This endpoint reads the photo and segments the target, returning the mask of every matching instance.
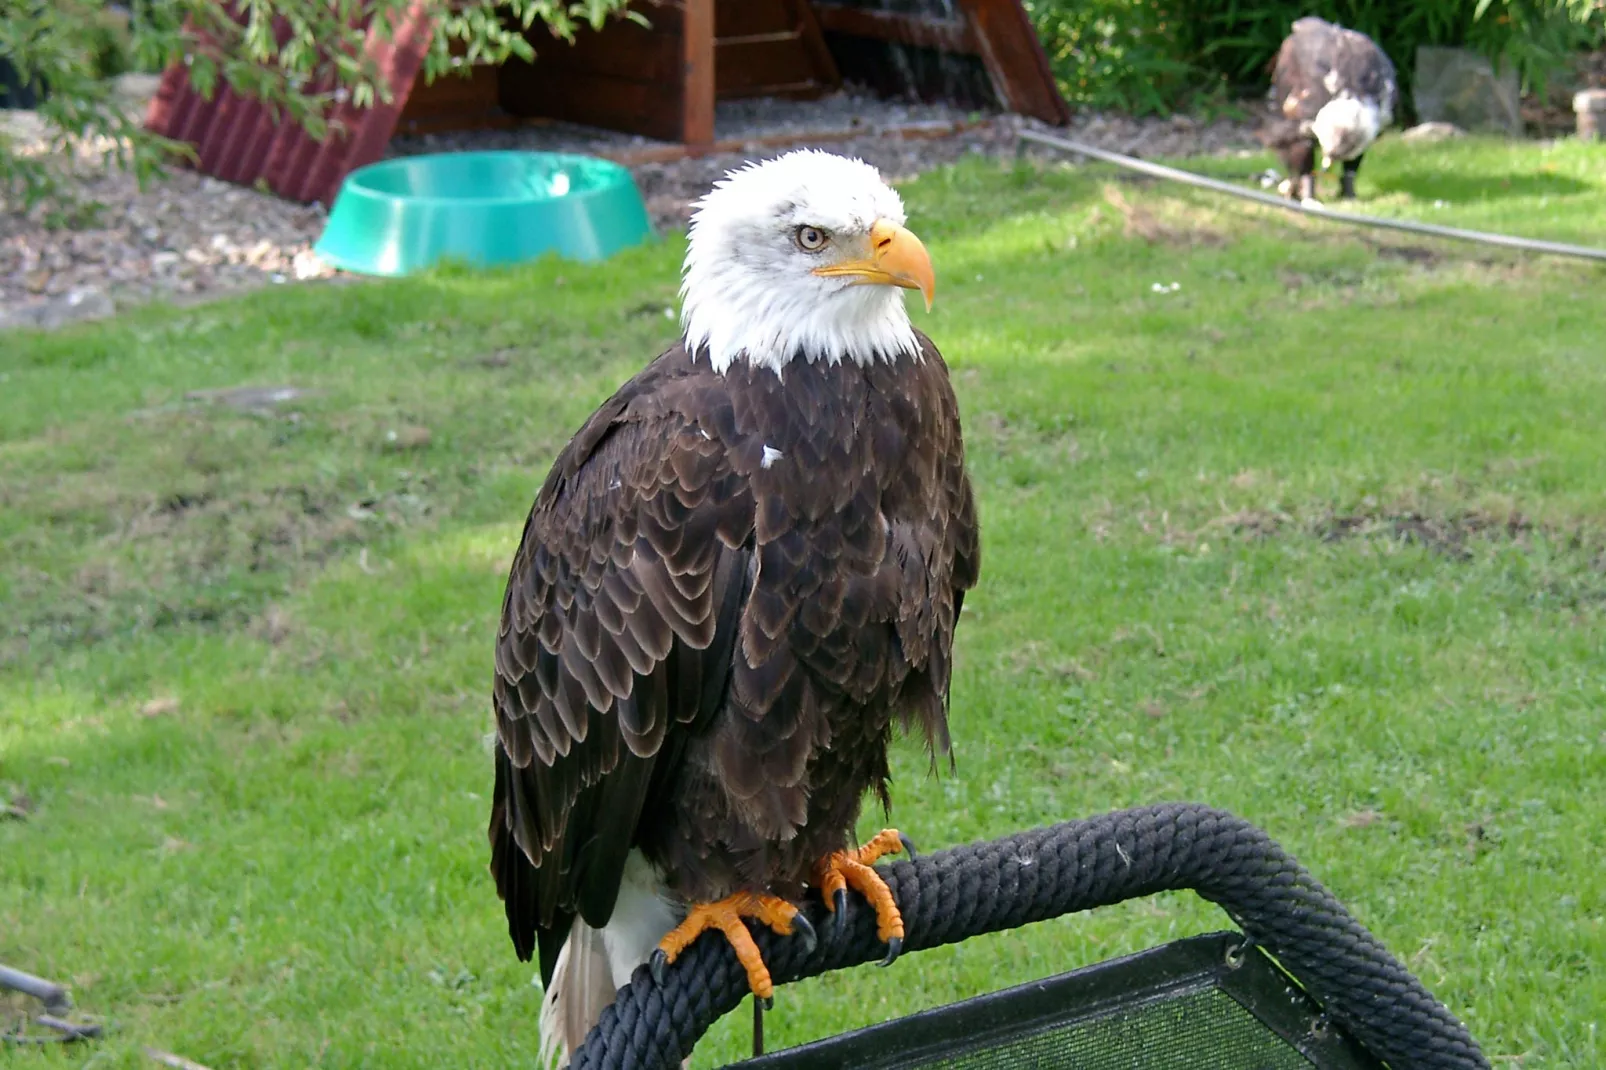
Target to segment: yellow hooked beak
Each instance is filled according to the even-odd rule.
[[[855,277],[856,281],[869,284],[891,285],[907,289],[919,289],[923,294],[928,312],[931,308],[934,294],[935,280],[930,258],[922,242],[908,229],[881,218],[870,229],[871,256],[864,259],[848,260],[814,269],[813,274],[824,277]]]

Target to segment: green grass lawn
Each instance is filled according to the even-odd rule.
[[[906,185],[912,227],[927,240],[940,276],[936,311],[918,319],[951,361],[984,521],[984,576],[960,623],[952,716],[958,771],[933,779],[914,744],[898,746],[893,818],[926,850],[1119,807],[1182,798],[1226,807],[1261,825],[1295,853],[1463,1019],[1502,1066],[1588,1068],[1606,1063],[1606,269],[1348,229],[1103,171],[974,162]],[[0,961],[63,981],[111,1035],[68,1056],[0,1049],[6,1065],[141,1066],[146,1043],[217,1067],[502,1066],[534,1062],[539,991],[513,954],[487,868],[491,644],[507,565],[529,503],[558,447],[612,388],[671,341],[681,236],[594,268],[548,263],[491,276],[450,271],[402,282],[290,287],[187,310],[152,308],[56,335],[0,334],[0,800],[26,816],[0,822]],[[773,1047],[839,1031],[1227,924],[1215,908],[1179,893],[784,988],[767,1024]],[[1360,210],[1606,245],[1606,148],[1389,142],[1362,169]],[[307,395],[258,413],[185,395],[240,384],[303,387]],[[707,1067],[744,1053],[747,1016],[718,1025],[694,1060]],[[1246,175],[1264,160],[1211,163]]]

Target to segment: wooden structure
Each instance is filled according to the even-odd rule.
[[[428,10],[432,0],[415,0],[387,35],[368,30],[363,53],[392,89],[393,101],[359,109],[345,99],[333,107],[330,122],[346,133],[314,141],[299,125],[281,120],[260,103],[237,94],[222,83],[210,99],[203,98],[190,83],[188,67],[178,61],[167,69],[147,110],[146,126],[160,135],[191,144],[196,153],[195,168],[203,174],[244,185],[262,183],[285,199],[331,205],[347,173],[382,157],[405,106],[432,39],[434,22]]]
[[[195,145],[202,172],[246,185],[261,180],[284,197],[330,204],[347,172],[381,158],[392,135],[561,120],[639,135],[674,145],[649,151],[656,158],[715,150],[715,102],[746,97],[815,98],[855,81],[885,94],[947,100],[971,109],[1012,111],[1060,125],[1071,117],[1020,0],[900,0],[898,11],[882,8],[882,0],[638,0],[635,9],[650,25],[618,18],[597,31],[580,28],[572,45],[552,37],[540,23],[529,33],[538,59],[474,68],[467,77],[443,77],[426,86],[418,76],[434,25],[431,10],[442,0],[415,0],[392,40],[371,35],[365,49],[391,87],[392,104],[361,111],[343,103],[333,116],[345,133],[318,143],[222,86],[210,102],[193,92],[182,64],[169,68],[146,118],[151,130]],[[786,140],[808,141],[811,135],[799,132]]]
[[[1058,125],[1069,120],[1069,109],[1057,91],[1046,57],[1020,0],[957,0],[958,18],[943,14],[942,0],[929,0],[930,15],[885,10],[873,0],[645,0],[636,6],[651,26],[618,20],[597,31],[579,29],[572,47],[538,28],[531,33],[538,60],[476,70],[470,79],[444,79],[416,88],[400,120],[404,132],[514,123],[535,118],[560,119],[705,149],[713,145],[715,101],[759,96],[816,97],[840,88],[845,77],[888,93],[943,98],[968,87],[960,104],[1025,114]]]

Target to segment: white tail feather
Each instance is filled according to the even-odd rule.
[[[577,918],[561,951],[542,1003],[539,1022],[540,1044],[539,1063],[542,1068],[566,1067],[571,1053],[578,1048],[603,1011],[613,1000],[616,991],[601,933]]]
[[[627,861],[613,915],[604,930],[595,929],[576,917],[555,966],[550,984],[544,994],[539,1019],[540,1043],[539,1064],[545,1070],[565,1066],[615,996],[618,988],[628,984],[635,968],[646,962],[658,942],[677,922],[676,912],[656,875],[640,853],[632,851]]]

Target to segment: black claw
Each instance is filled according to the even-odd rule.
[[[774,1005],[774,1000],[773,996],[760,998],[755,995],[755,999],[758,1005],[763,1010],[767,1012],[772,1010]]]
[[[846,889],[842,888],[835,892],[833,900],[834,910],[834,937],[840,937],[844,930],[846,922],[847,896]]]
[[[898,958],[901,953],[903,945],[903,938],[895,936],[888,943],[888,951],[886,957],[878,964],[883,967],[889,966]]]
[[[912,860],[918,857],[916,848],[912,841],[905,835],[901,831],[898,835],[902,847],[905,854]]]
[[[804,942],[805,954],[812,954],[817,946],[817,934],[812,924],[800,911],[792,920],[795,935],[801,936]]]
[[[654,951],[649,960],[649,966],[652,978],[657,985],[661,987],[666,984],[666,970],[669,963],[667,955],[662,949]]]

